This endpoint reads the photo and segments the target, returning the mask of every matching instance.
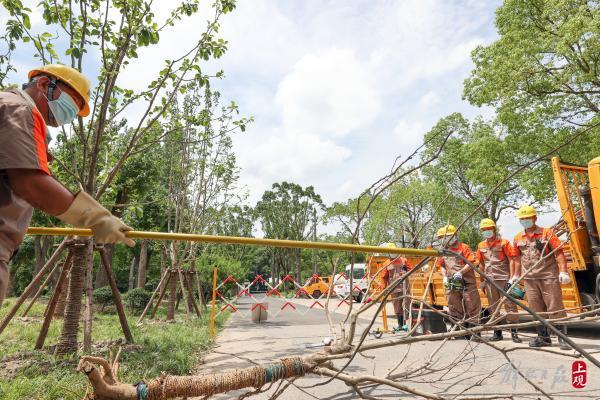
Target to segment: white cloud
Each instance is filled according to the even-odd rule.
[[[255,200],[259,198],[263,191],[269,188],[272,183],[284,180],[310,185],[314,183],[314,175],[326,175],[327,171],[336,169],[351,156],[352,151],[329,140],[324,140],[317,135],[303,133],[295,131],[289,132],[277,131],[267,136],[264,141],[254,142],[248,138],[238,141],[236,149],[243,148],[247,151],[237,151],[239,162],[243,166],[242,175],[245,182],[251,182],[251,199]]]
[[[418,121],[408,121],[404,119],[400,119],[394,128],[393,132],[395,136],[399,139],[400,144],[404,147],[411,148],[415,147],[422,142],[423,134],[425,133],[425,129],[422,123]]]
[[[368,70],[349,49],[334,49],[318,54],[308,54],[301,58],[295,65],[293,69],[280,83],[276,97],[276,101],[282,108],[283,125],[288,129],[295,129],[301,132],[308,132],[337,137],[343,136],[356,129],[363,127],[374,119],[380,110],[380,101],[373,87]]]
[[[419,105],[425,108],[427,108],[435,105],[439,103],[441,100],[440,98],[435,91],[429,91],[419,99]]]

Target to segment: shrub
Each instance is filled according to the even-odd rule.
[[[101,307],[100,311],[103,312],[106,306],[114,303],[112,292],[109,286],[104,286],[93,291],[93,297],[94,303],[100,305]]]
[[[151,292],[147,291],[142,288],[136,288],[127,292],[124,296],[124,300],[131,312],[135,314],[141,313],[149,301],[151,297]]]

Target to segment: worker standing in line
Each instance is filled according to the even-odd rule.
[[[568,284],[571,280],[567,267],[566,259],[562,249],[562,243],[551,229],[536,226],[537,218],[537,211],[531,206],[527,205],[522,207],[517,211],[517,216],[524,230],[515,236],[513,247],[515,260],[514,265],[515,275],[520,277],[523,273],[528,304],[532,310],[544,317],[552,319],[566,317],[566,313],[562,298],[561,284]],[[529,342],[529,347],[537,347],[552,346],[549,331],[543,326],[537,326],[537,337]],[[559,336],[560,349],[567,350],[571,347]],[[567,333],[565,325],[562,332]]]
[[[483,273],[501,287],[507,290],[518,278],[514,273],[513,263],[511,263],[510,258],[514,252],[509,241],[499,237],[495,223],[492,219],[486,218],[481,220],[480,225],[480,229],[484,240],[478,244],[478,248],[476,254],[476,258]],[[501,305],[501,300],[505,297],[494,286],[489,284],[482,278],[482,286],[484,286],[489,305],[489,312],[493,315]],[[511,323],[518,322],[517,308],[515,304],[508,300],[504,300],[504,308],[506,312],[506,322]],[[503,340],[502,330],[495,330],[490,341],[498,341]],[[518,332],[516,328],[512,328],[511,333],[512,341],[516,343],[520,343],[523,341],[518,337]]]
[[[398,330],[405,330],[405,323],[410,317],[411,297],[409,279],[405,279],[402,283],[397,286],[391,294],[392,302],[394,310],[398,323]],[[406,257],[393,254],[389,254],[390,260],[389,264],[387,264],[384,279],[386,282],[386,287],[392,284],[404,276],[411,268],[408,260]],[[391,247],[396,247],[393,243]]]
[[[437,259],[436,264],[441,270],[445,287],[448,306],[450,316],[455,319],[464,321],[467,328],[472,327],[479,323],[481,308],[481,302],[477,286],[474,270],[460,258],[451,256],[442,256]],[[440,240],[443,247],[461,255],[471,262],[476,262],[475,257],[468,245],[458,241],[456,227],[452,225],[448,225],[441,228],[437,231],[437,236]]]
[[[33,207],[77,227],[91,229],[98,243],[124,242],[131,246],[135,245],[133,241],[125,237],[124,232],[131,229],[82,190],[74,195],[51,175],[48,165],[52,158],[48,151],[49,137],[46,126],[56,127],[71,123],[78,115],[84,117],[89,114],[89,81],[78,71],[65,65],[51,64],[30,71],[28,75],[29,81],[20,89],[10,89],[0,93],[0,306],[6,296],[9,283],[9,274],[7,265],[23,239],[31,219]]]

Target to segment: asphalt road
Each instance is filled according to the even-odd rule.
[[[324,311],[310,300],[294,299],[295,311],[288,305],[282,310],[284,300],[260,297],[255,300],[268,302],[269,318],[265,323],[252,324],[249,313],[254,301],[244,298],[216,342],[215,349],[205,357],[204,364],[198,368],[198,373],[220,372],[230,368],[242,368],[295,355],[302,356],[320,349],[312,347],[331,335]],[[501,394],[512,395],[518,399],[530,399],[545,398],[523,379],[510,365],[502,353],[484,344],[460,340],[449,340],[435,356],[429,369],[422,369],[416,374],[399,381],[409,386],[451,398],[463,392],[473,398]],[[535,333],[531,330],[520,333],[525,343],[517,345],[506,339],[495,344],[511,351],[506,353],[522,374],[555,398],[572,399],[600,399],[600,370],[588,362],[587,386],[583,389],[574,389],[571,383],[571,362],[582,359],[528,349],[527,342]],[[406,372],[422,366],[443,342],[424,341],[407,345],[377,349],[358,356],[345,370],[352,375],[369,374],[384,376],[403,358],[405,359],[395,372]],[[279,398],[287,400],[304,399],[324,399],[339,400],[360,398],[353,390],[338,380],[326,385],[314,386],[327,380],[314,375],[309,375],[294,381]],[[569,335],[587,350],[600,357],[600,323],[571,327]],[[414,395],[394,389],[371,385],[363,388],[364,393],[382,399],[420,398]],[[332,313],[333,324],[338,326],[344,319],[347,306],[343,304]],[[367,312],[364,318],[359,319],[357,332],[362,332],[374,314]],[[269,399],[280,385],[276,384],[265,392],[252,397],[258,399]],[[221,399],[236,399],[248,389],[215,397]],[[555,337],[553,350],[569,355],[574,352],[558,350]],[[335,365],[342,368],[344,361],[336,361]],[[380,317],[374,327],[382,326]],[[377,341],[372,335],[366,341]],[[332,308],[339,302],[332,302]]]

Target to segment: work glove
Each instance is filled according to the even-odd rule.
[[[508,282],[509,286],[512,286],[519,278],[518,276],[514,276],[510,278]]]
[[[559,280],[560,284],[568,284],[572,281],[568,272],[560,272],[559,275]]]
[[[88,194],[83,191],[79,191],[75,196],[74,201],[65,212],[56,217],[64,222],[79,228],[88,228],[92,230],[97,243],[111,243],[122,242],[131,247],[135,245],[134,240],[125,237],[124,232],[133,230],[132,228],[126,225],[118,218],[113,215]]]
[[[448,277],[446,276],[443,277],[443,282],[444,286],[447,286],[448,282]]]
[[[456,279],[462,279],[463,276],[461,272],[459,271],[455,273],[454,272],[453,278]]]

